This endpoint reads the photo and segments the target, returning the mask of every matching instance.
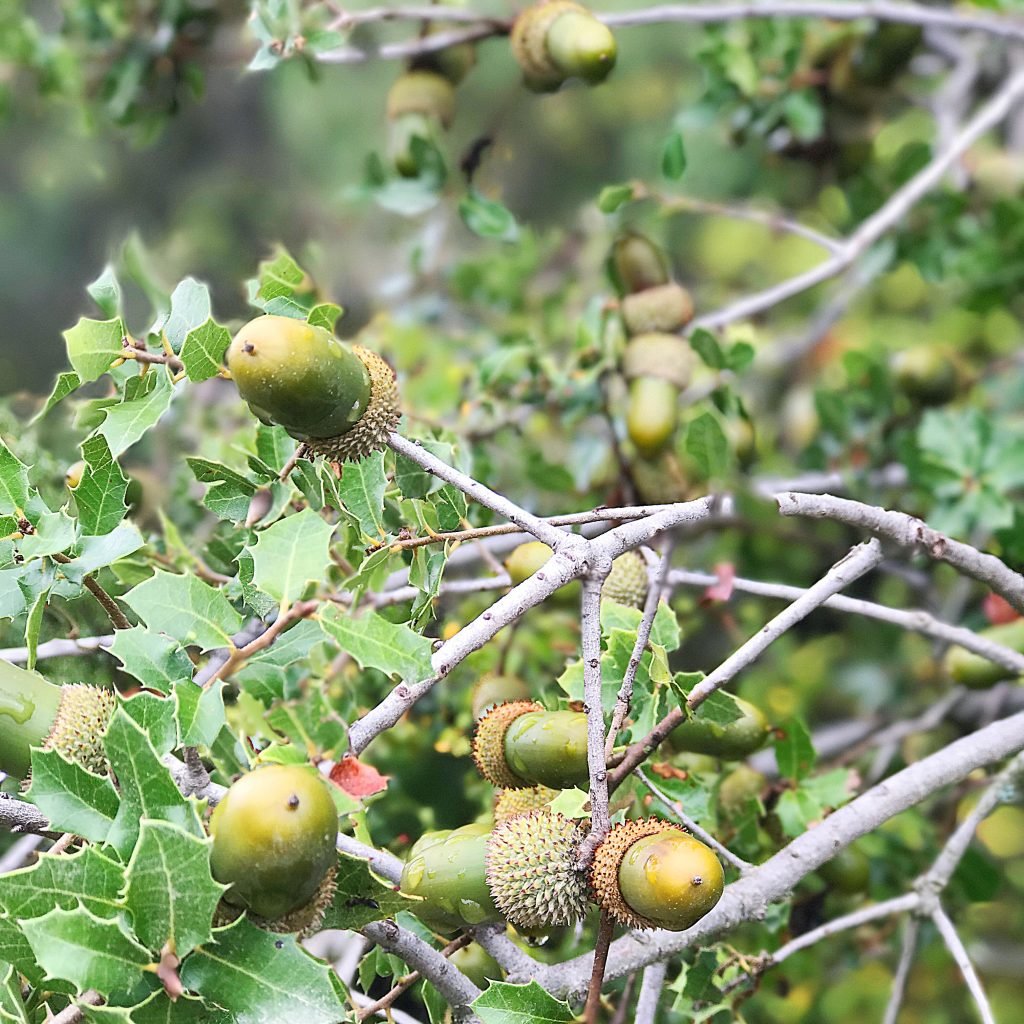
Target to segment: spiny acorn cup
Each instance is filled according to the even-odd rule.
[[[380,356],[360,346],[348,346],[321,327],[285,316],[263,315],[249,322],[237,333],[227,352],[227,364],[240,394],[261,422],[279,425],[314,452],[339,461],[355,461],[384,448],[401,415],[394,371]]]
[[[770,727],[764,715],[759,708],[739,698],[733,698],[742,716],[726,724],[720,724],[701,717],[689,718],[670,733],[666,741],[671,749],[677,752],[690,752],[708,755],[726,760],[741,760],[763,747],[770,734]]]
[[[402,871],[400,886],[402,892],[424,899],[412,911],[431,928],[443,932],[501,919],[487,883],[485,861],[487,844],[490,834],[485,825],[471,824],[457,829],[425,833],[413,846]]]
[[[493,811],[494,822],[498,824],[517,816],[544,809],[558,796],[560,791],[541,786],[527,788],[502,790],[495,796]]]
[[[495,827],[487,844],[486,859],[486,876],[492,897],[499,910],[517,928],[529,930],[572,924],[586,913],[588,890],[585,876],[576,869],[577,850],[587,831],[581,823],[544,809],[511,817]]]
[[[692,298],[686,289],[675,283],[667,283],[627,295],[621,300],[620,307],[626,330],[631,336],[654,332],[669,332],[679,330],[693,318],[694,308]]]
[[[666,448],[675,432],[678,421],[678,407],[679,391],[686,387],[690,379],[694,358],[691,348],[682,338],[668,333],[652,332],[635,336],[628,342],[622,358],[622,372],[630,384],[626,432],[643,457],[654,458]]]
[[[661,928],[674,931],[684,931],[709,912],[719,900],[724,889],[724,872],[714,852],[678,826],[654,819],[631,821],[615,826],[597,849],[591,869],[591,888],[595,901],[619,923],[634,928]]]
[[[246,910],[280,930],[308,931],[330,902],[330,891],[337,860],[336,843],[338,816],[328,783],[311,767],[296,765],[272,765],[255,769],[235,782],[216,806],[210,820],[212,877],[229,887],[222,900],[231,907]]]
[[[621,604],[642,609],[647,597],[649,582],[647,564],[641,555],[635,551],[628,551],[612,561],[612,568],[602,587],[601,597]]]
[[[555,789],[585,787],[588,779],[586,715],[580,712],[567,711],[546,711],[540,704],[530,701],[517,701],[496,705],[478,721],[473,743],[473,758],[482,776],[499,789],[521,789],[539,785]]]
[[[944,657],[944,668],[956,683],[972,688],[980,689],[987,688],[1002,680],[1016,678],[1014,672],[961,647],[952,645]],[[1024,617],[982,630],[978,634],[980,638],[994,642],[1019,652],[1024,652]]]
[[[605,79],[614,66],[617,54],[615,38],[609,29],[584,7],[569,0],[542,0],[518,14],[512,29],[511,43],[514,56],[524,72],[525,85],[537,91],[553,91],[569,78],[578,77],[591,84],[597,84]]]
[[[620,295],[624,296],[656,288],[669,283],[668,261],[665,253],[645,236],[631,232],[618,237],[613,244],[607,261],[607,271]]]
[[[114,691],[83,684],[54,685],[38,674],[0,660],[0,770],[15,778],[25,778],[29,773],[32,747],[57,751],[65,758],[96,774],[106,774],[108,767],[102,739],[117,702]]]

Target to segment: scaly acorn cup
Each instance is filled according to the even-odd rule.
[[[431,928],[444,932],[501,919],[487,883],[485,861],[487,844],[490,834],[485,825],[473,824],[453,830],[426,833],[413,845],[402,872],[399,889],[407,894],[421,897],[425,901],[416,905],[412,912]]]
[[[719,900],[724,889],[724,872],[714,852],[678,826],[654,819],[629,821],[614,827],[597,850],[591,868],[591,888],[595,901],[619,923],[632,928],[662,928],[674,931],[684,931],[709,912]]]
[[[489,709],[499,703],[529,699],[529,690],[525,682],[518,676],[492,673],[485,673],[478,681],[473,689],[471,707],[474,720],[478,720]]]
[[[416,177],[420,170],[420,163],[413,140],[420,139],[429,144],[438,145],[441,135],[451,125],[455,111],[455,91],[452,82],[443,75],[433,70],[413,70],[402,74],[393,85],[387,98],[387,114],[389,122],[388,149],[391,160],[398,173],[404,177]]]
[[[592,85],[603,81],[614,67],[617,51],[615,39],[610,30],[584,7],[569,0],[543,0],[520,13],[512,27],[511,40],[513,54],[523,70],[525,85],[537,91],[553,91],[569,78],[578,77]]]
[[[401,415],[394,371],[380,356],[358,345],[348,346],[321,327],[288,317],[265,315],[250,321],[237,333],[227,352],[227,364],[240,394],[261,422],[279,425],[313,452],[338,461],[355,461],[384,448]]]
[[[607,272],[620,295],[625,296],[657,288],[669,284],[669,271],[667,257],[663,251],[643,235],[636,233],[627,233],[617,238],[612,246],[607,263]]]
[[[703,718],[689,718],[669,734],[667,742],[671,749],[677,752],[688,752],[704,754],[726,760],[742,760],[761,748],[769,737],[770,727],[764,715],[759,708],[739,698],[734,698],[742,717],[726,724],[719,724]]]
[[[622,372],[630,384],[626,422],[628,435],[641,454],[647,458],[653,458],[665,450],[674,435],[678,421],[678,392],[688,385],[692,371],[693,354],[688,344],[680,337],[666,333],[653,332],[637,335],[628,342],[622,358]]]
[[[36,673],[0,660],[0,770],[15,778],[25,778],[29,773],[32,747],[57,751],[65,758],[96,774],[106,774],[108,765],[102,739],[117,702],[114,691],[84,684],[54,685]]]
[[[588,890],[585,876],[576,869],[577,850],[587,831],[581,824],[560,814],[543,810],[511,817],[495,827],[487,844],[486,859],[486,877],[494,902],[503,915],[517,928],[531,930],[572,924],[586,913]]]
[[[258,768],[237,780],[216,806],[210,820],[212,877],[229,887],[222,900],[231,907],[248,911],[278,930],[307,930],[329,904],[337,858],[335,844],[339,817],[328,784],[313,768],[297,765],[274,765]]]
[[[473,742],[473,758],[482,776],[499,789],[521,789],[539,785],[555,789],[564,789],[587,785],[588,780],[586,715],[580,712],[566,711],[545,711],[540,704],[530,701],[517,701],[498,705],[489,710],[478,722]]]
[[[963,648],[953,644],[945,655],[943,664],[946,671],[956,683],[975,689],[987,688],[1002,680],[1014,678],[1016,673]],[[978,634],[982,639],[989,640],[1024,654],[1024,617],[982,630]]]
[[[604,583],[601,593],[602,599],[608,599],[627,606],[642,608],[647,598],[649,582],[647,564],[641,555],[635,551],[628,551],[613,560],[611,570]]]
[[[542,786],[526,788],[502,790],[495,796],[493,814],[496,825],[517,816],[544,809],[559,795],[559,791]]]
[[[620,305],[623,320],[629,336],[655,332],[671,332],[679,330],[693,318],[694,310],[692,298],[686,289],[675,283],[668,283],[624,296]]]

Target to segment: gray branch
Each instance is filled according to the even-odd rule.
[[[952,922],[942,908],[938,905],[933,912],[931,917],[954,961],[958,966],[978,1011],[982,1024],[996,1024],[996,1023],[983,988],[967,952]]]

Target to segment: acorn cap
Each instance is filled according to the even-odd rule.
[[[358,345],[352,345],[352,351],[365,366],[370,378],[370,400],[359,421],[349,430],[337,437],[331,438],[302,437],[311,452],[324,455],[332,460],[346,462],[357,461],[386,447],[391,433],[396,429],[402,414],[395,372],[383,358],[370,350]]]
[[[451,125],[455,112],[455,90],[451,82],[441,74],[431,70],[406,71],[396,79],[388,93],[387,102],[387,118],[394,120],[406,114],[415,113],[435,118],[445,129]]]
[[[487,846],[486,877],[494,902],[503,915],[516,927],[532,929],[571,924],[584,915],[588,900],[585,875],[576,870],[576,854],[586,830],[580,823],[549,811],[535,811],[509,819],[494,828]]]
[[[677,335],[660,332],[650,332],[634,336],[627,344],[622,357],[622,372],[629,381],[639,377],[652,377],[667,380],[680,390],[689,385],[694,361],[694,354],[688,343]]]
[[[533,701],[511,701],[494,706],[483,715],[477,724],[472,745],[472,756],[480,774],[493,785],[500,789],[511,789],[530,788],[531,782],[514,774],[506,761],[504,740],[507,729],[516,719],[525,714],[542,710],[542,705]]]
[[[522,69],[527,80],[536,87],[546,83],[555,88],[567,77],[555,64],[547,50],[547,33],[552,24],[560,17],[568,12],[585,13],[585,8],[571,0],[542,0],[519,13],[512,27],[510,38],[513,54]]]
[[[61,687],[61,696],[53,726],[43,745],[44,749],[57,751],[65,758],[96,774],[106,775],[109,767],[103,744],[103,736],[116,706],[116,696],[114,691],[84,684],[72,684]]]
[[[612,568],[602,588],[601,598],[612,600],[624,605],[639,608],[643,607],[647,597],[649,582],[647,565],[643,557],[637,551],[628,551],[612,561]]]
[[[529,688],[519,676],[489,672],[482,675],[473,688],[471,704],[474,720],[478,720],[488,710],[495,705],[504,702],[530,699]]]
[[[694,312],[693,301],[688,291],[679,284],[672,282],[623,296],[620,306],[626,329],[630,335],[641,335],[647,333],[677,331],[692,319]]]
[[[495,797],[493,811],[494,820],[497,825],[519,815],[544,809],[559,795],[559,791],[542,786],[526,788],[501,790]]]
[[[612,829],[597,851],[591,869],[591,885],[595,901],[621,924],[635,928],[664,928],[677,931],[685,930],[711,910],[724,891],[724,873],[714,852],[678,826],[654,819],[629,821]]]

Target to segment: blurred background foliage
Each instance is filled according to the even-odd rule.
[[[0,391],[8,395],[0,425],[53,509],[63,501],[64,473],[97,406],[62,404],[29,433],[23,424],[67,361],[61,332],[92,310],[84,291],[108,261],[119,269],[129,329],[143,335],[182,277],[208,283],[217,320],[234,325],[254,315],[243,284],[281,244],[309,271],[322,297],[345,306],[341,337],[362,330],[399,368],[409,427],[460,441],[478,477],[545,515],[626,499],[610,444],[600,366],[620,344],[604,264],[610,241],[627,226],[659,240],[702,313],[812,266],[826,255],[815,242],[707,207],[754,204],[839,239],[871,214],[948,139],[946,82],[957,61],[972,61],[964,111],[1006,76],[1010,55],[972,39],[968,55],[908,27],[775,20],[702,28],[656,25],[619,31],[619,64],[606,85],[537,96],[524,90],[505,41],[486,40],[458,96],[458,117],[442,143],[448,174],[403,181],[386,172],[385,96],[401,65],[374,59],[350,68],[316,62],[339,43],[324,7],[267,2],[249,23],[243,5],[185,0],[124,3],[0,1],[0,309]],[[688,495],[727,485],[742,492],[737,528],[686,545],[687,568],[732,564],[740,575],[809,585],[856,536],[837,526],[795,526],[745,489],[752,477],[831,468],[846,474],[857,499],[903,508],[1024,568],[1024,372],[1024,115],[974,147],[942,191],[919,205],[898,231],[863,260],[861,287],[811,343],[800,344],[833,289],[815,288],[754,323],[735,323],[717,336],[721,351],[749,343],[753,366],[704,366],[696,383],[708,394],[683,415],[688,422],[710,411],[728,439],[727,457],[712,465],[680,437],[675,453]],[[400,852],[426,828],[458,826],[489,811],[490,792],[468,762],[470,688],[486,670],[517,672],[543,700],[579,648],[576,608],[555,600],[464,664],[366,755],[394,780],[369,812],[375,840]],[[822,612],[775,644],[736,687],[777,724],[797,716],[812,726],[916,714],[950,690],[931,642],[877,623]],[[196,386],[123,461],[136,483],[133,515],[168,564],[234,575],[239,532],[208,513],[183,453],[243,467],[254,432],[230,385],[215,379]],[[991,817],[958,877],[957,912],[1000,1019],[1013,1020],[1024,994],[1019,968],[1024,932],[1024,813],[1010,805]],[[742,1009],[747,1021],[841,1022],[881,1017],[894,965],[889,934],[874,926],[804,952],[770,975]],[[891,897],[926,866],[976,790],[973,780],[864,838],[870,897]],[[776,602],[744,597],[723,604],[680,589],[673,603],[684,636],[672,669],[709,670],[779,608]],[[676,759],[662,783],[715,794],[706,811],[746,857],[761,858],[780,845],[774,784],[738,809],[719,805],[720,764]],[[943,571],[914,568],[861,581],[852,592],[898,607],[922,606],[976,628],[987,624],[979,595]],[[927,937],[912,974],[902,1024],[958,1024],[971,1014],[945,950]],[[317,652],[283,672],[285,694],[299,694],[311,677],[347,719],[375,703],[387,682]],[[745,950],[842,913],[862,900],[815,876],[798,891],[793,909],[734,937]],[[103,617],[85,600],[51,603],[40,638],[103,632]],[[969,726],[953,721],[897,744],[882,772],[939,748]],[[109,659],[47,660],[47,676],[125,682]],[[487,596],[442,607],[427,633],[446,637],[486,607]],[[466,226],[466,196],[500,203],[492,237]],[[126,559],[107,583],[123,592],[149,570]],[[233,724],[247,728],[262,712],[242,685]],[[400,29],[368,25],[352,35],[355,42],[394,38]],[[631,199],[614,209],[603,189],[636,180]],[[579,938],[554,936],[543,956],[571,956]],[[470,191],[458,166],[473,151],[483,151]],[[871,753],[850,759],[860,779],[876,769]],[[22,623],[0,630],[0,644],[19,643]],[[907,487],[883,474],[893,464],[907,468]],[[680,989],[674,1021],[691,1005]],[[402,622],[408,605],[386,611]]]

